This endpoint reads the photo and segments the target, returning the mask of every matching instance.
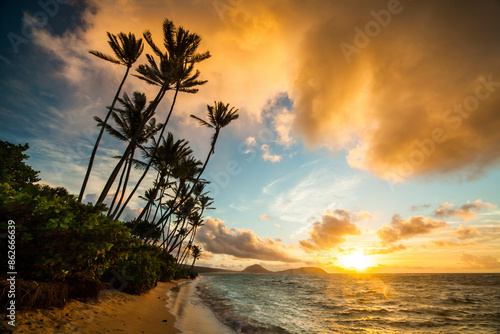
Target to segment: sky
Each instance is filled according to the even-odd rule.
[[[158,45],[162,40],[162,21],[167,18],[202,37],[200,51],[210,51],[212,57],[197,66],[206,83],[196,95],[180,94],[168,129],[176,138],[186,138],[200,160],[209,152],[211,132],[195,123],[188,115],[205,116],[207,105],[220,100],[239,109],[240,118],[223,130],[205,174],[215,209],[209,211],[195,241],[204,249],[199,265],[239,270],[256,263],[273,270],[315,265],[331,272],[500,272],[500,89],[500,1],[436,1],[210,0],[121,0],[111,1],[27,0],[1,3],[0,84],[0,139],[30,145],[28,163],[40,172],[42,182],[78,194],[98,129],[92,116],[104,117],[125,69],[88,54],[89,49],[111,54],[105,33],[131,32],[139,36],[148,29]],[[124,145],[105,135],[98,154],[84,202],[94,202]],[[152,100],[157,89],[131,76],[123,87],[126,92],[142,91]],[[124,218],[132,219],[145,204],[134,198]],[[155,117],[164,119],[173,96],[166,94]],[[148,45],[137,64],[143,64],[152,52]],[[150,175],[139,189],[140,194],[153,182]]]

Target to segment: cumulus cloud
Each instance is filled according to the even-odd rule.
[[[435,221],[427,217],[421,216],[413,216],[406,220],[402,219],[399,215],[394,215],[392,218],[391,223],[385,225],[379,230],[377,232],[378,237],[385,243],[389,244],[397,241],[410,238],[416,235],[429,233],[437,229],[441,229],[447,227],[447,223],[441,220]]]
[[[487,168],[500,162],[499,132],[495,130],[500,124],[500,115],[497,111],[500,105],[500,80],[499,63],[500,45],[490,42],[500,29],[500,23],[496,18],[500,12],[500,7],[496,1],[484,1],[479,5],[463,2],[402,2],[385,27],[378,24],[373,12],[387,11],[387,1],[364,2],[331,2],[322,9],[331,14],[308,30],[298,56],[299,67],[292,94],[296,111],[295,127],[311,146],[325,146],[334,150],[349,149],[348,161],[353,167],[368,170],[383,178],[400,181],[410,177],[440,173],[459,174],[474,177],[480,176]],[[340,46],[343,42],[356,47],[358,51],[347,58]],[[370,24],[372,31],[365,33]],[[433,17],[422,24],[424,18]]]
[[[433,215],[437,218],[454,217],[458,217],[464,220],[467,220],[476,218],[476,213],[483,209],[490,210],[496,208],[496,205],[489,203],[483,203],[480,198],[474,202],[467,201],[467,203],[457,208],[452,204],[447,202],[441,205],[434,211]]]
[[[265,161],[269,161],[273,163],[282,161],[281,160],[282,156],[274,154],[272,154],[269,145],[265,144],[264,143],[261,147],[262,153],[263,151],[262,157]]]
[[[264,214],[260,216],[259,215],[258,220],[268,220],[271,218],[266,214]]]
[[[463,253],[460,257],[460,261],[467,265],[469,267],[473,268],[492,269],[496,269],[500,268],[500,262],[496,259],[493,257],[489,255],[483,256],[477,256],[465,253]]]
[[[288,254],[284,246],[281,242],[266,238],[259,238],[253,231],[244,229],[230,229],[225,226],[223,221],[216,219],[207,219],[204,226],[200,229],[196,237],[197,242],[203,245],[204,249],[215,254],[225,254],[234,256],[240,258],[265,260],[270,261],[299,262],[298,259]]]
[[[336,210],[333,212],[328,211],[322,218],[321,221],[316,221],[313,225],[312,229],[308,232],[310,238],[306,240],[300,240],[299,243],[301,247],[308,251],[312,251],[330,249],[345,241],[345,236],[350,235],[360,235],[361,231],[355,223],[360,218],[356,214],[352,214],[349,210]]]
[[[461,224],[457,229],[458,230],[452,231],[452,232],[457,235],[458,238],[462,240],[475,238],[482,237],[482,234],[473,226],[465,226]]]
[[[252,147],[256,145],[256,139],[254,137],[250,136],[246,138],[245,143],[247,146],[248,147]]]

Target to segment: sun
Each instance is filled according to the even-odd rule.
[[[343,255],[339,256],[339,259],[344,268],[349,269],[353,269],[361,271],[365,269],[371,265],[371,262],[369,257],[365,255],[364,255],[362,251],[356,251],[352,253],[347,255]]]

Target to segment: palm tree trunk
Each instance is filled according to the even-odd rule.
[[[198,182],[207,166],[211,156],[214,151],[214,148],[219,134],[219,130],[216,130],[215,134],[214,135],[214,139],[212,143],[211,148],[208,154],[205,162],[193,185],[187,195],[177,204],[170,210],[167,216],[167,218],[186,200],[189,198]],[[146,233],[146,236],[150,234],[155,229],[152,229]]]
[[[158,93],[154,101],[150,106],[150,110],[147,116],[143,120],[136,131],[134,135],[131,139],[122,157],[112,172],[97,201],[97,203],[102,203],[106,197],[124,162],[131,151],[136,144],[138,138],[140,134],[144,127],[154,114],[156,109],[166,92],[167,88],[162,87]]]
[[[123,186],[120,198],[118,202],[115,210],[111,216],[110,219],[113,220],[117,213],[123,200],[126,190],[132,167],[135,150],[132,150],[130,158],[130,161],[128,165],[128,168],[123,185]]]
[[[126,172],[127,167],[129,163],[129,160],[127,160],[121,174],[117,188],[112,200],[112,201],[108,210],[107,217],[111,217],[111,213],[114,207],[119,193],[122,186],[123,179]]]
[[[134,194],[140,184],[148,172],[150,167],[151,167],[153,159],[153,155],[157,149],[160,143],[164,133],[167,123],[168,123],[174,107],[179,89],[179,87],[177,86],[173,99],[169,112],[169,113],[162,127],[162,129],[157,141],[151,157],[145,170],[142,177],[141,177],[124,204],[124,206],[126,206]],[[115,218],[117,219],[121,216],[122,210],[118,216]]]
[[[116,93],[112,103],[107,114],[105,118],[97,139],[90,157],[89,164],[87,170],[80,192],[78,199],[79,203],[82,201],[85,190],[92,168],[93,164],[99,144],[105,129],[105,127],[113,110],[122,88],[127,77],[131,66],[127,66],[127,69],[123,78]]]

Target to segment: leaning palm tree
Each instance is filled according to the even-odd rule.
[[[176,212],[178,208],[186,202],[196,188],[201,176],[206,168],[210,159],[211,155],[215,153],[215,146],[221,130],[239,117],[238,110],[233,107],[229,109],[229,104],[224,104],[224,103],[215,101],[213,106],[207,105],[208,112],[207,114],[208,122],[194,115],[190,115],[202,125],[213,129],[214,131],[211,142],[211,147],[203,166],[199,172],[188,193],[178,201],[165,217],[164,219],[168,220],[172,214]]]
[[[118,108],[114,110],[111,116],[116,124],[116,128],[108,124],[104,125],[104,121],[97,117],[95,118],[99,126],[103,126],[110,135],[122,141],[129,142],[131,138],[136,132],[143,120],[147,115],[147,111],[146,107],[147,103],[146,94],[134,91],[132,100],[125,92],[123,98],[118,100],[123,106],[123,108]],[[134,156],[136,148],[145,149],[144,146],[160,129],[162,124],[156,124],[156,118],[151,118],[146,127],[143,127],[137,140],[130,153],[127,157],[127,162],[123,169],[119,184],[108,213],[108,217],[113,217],[116,213],[123,199],[127,186],[131,171],[132,166],[134,162]],[[114,213],[112,212],[115,203],[118,198],[118,194],[121,195]],[[125,178],[122,186],[123,176]]]
[[[219,101],[220,102],[215,101],[213,106],[207,105],[208,112],[207,114],[208,122],[192,114],[191,117],[197,120],[201,125],[205,126],[214,130],[211,142],[211,148],[208,154],[204,164],[198,176],[190,193],[194,190],[194,188],[198,182],[208,163],[210,159],[211,155],[215,153],[215,146],[219,135],[222,128],[226,127],[228,125],[234,120],[235,120],[239,117],[238,113],[237,115],[238,109],[233,108],[229,109],[229,104],[225,104]]]
[[[182,139],[175,141],[173,135],[169,131],[167,138],[162,140],[162,144],[159,146],[154,146],[148,149],[147,156],[152,162],[153,167],[158,171],[158,182],[153,195],[149,200],[141,213],[137,218],[139,222],[149,208],[154,202],[158,193],[160,186],[166,183],[165,177],[172,175],[174,166],[187,157],[192,154],[192,150],[188,147],[188,142]]]
[[[159,65],[155,60],[153,56],[147,55],[149,65],[140,65],[137,70],[140,74],[136,76],[150,84],[160,86],[157,96],[148,109],[150,117],[153,115],[161,100],[167,91],[175,89],[174,97],[166,120],[159,136],[161,138],[172,113],[178,92],[195,93],[199,90],[194,87],[207,83],[207,80],[197,80],[200,74],[199,70],[193,71],[196,64],[210,57],[210,52],[201,53],[197,53],[197,49],[201,41],[201,37],[180,27],[177,28],[172,21],[166,19],[163,24],[164,44],[166,48],[166,52],[162,52],[160,48],[153,42],[151,33],[147,30],[144,34],[144,37],[160,60]],[[130,144],[127,148],[122,158],[111,174],[97,202],[100,203],[104,201],[126,157],[130,152],[135,139],[133,137]],[[146,168],[144,173],[139,182],[141,182],[149,169],[151,161]]]
[[[103,126],[100,131],[95,143],[89,162],[87,170],[80,192],[78,199],[81,203],[85,190],[92,168],[96,153],[106,125],[111,115],[112,111],[119,96],[122,88],[132,66],[137,60],[143,52],[144,46],[141,39],[137,40],[134,34],[130,33],[127,35],[123,33],[119,33],[117,38],[117,36],[107,32],[109,40],[108,42],[116,57],[110,56],[94,50],[88,51],[92,54],[104,60],[117,64],[126,66],[126,71],[120,84],[106,116],[103,122]]]

